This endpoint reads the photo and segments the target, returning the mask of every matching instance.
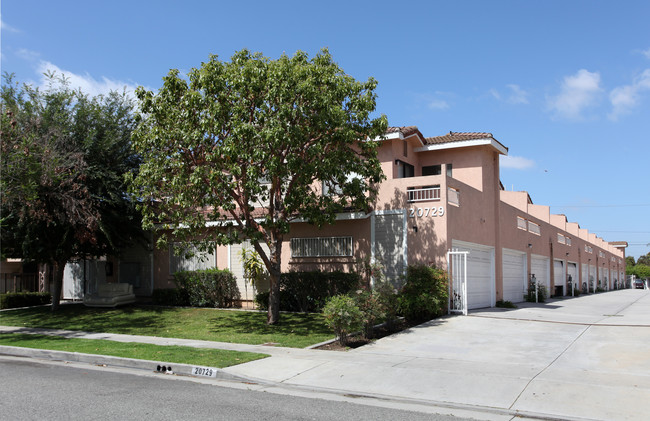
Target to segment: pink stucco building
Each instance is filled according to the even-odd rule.
[[[533,204],[528,192],[504,191],[499,178],[499,157],[509,150],[489,133],[448,133],[442,136],[424,137],[415,126],[390,128],[378,149],[378,156],[387,179],[381,184],[376,205],[371,212],[352,212],[338,215],[336,223],[320,230],[301,222],[294,223],[283,247],[283,271],[319,269],[328,270],[353,270],[363,259],[382,264],[389,279],[398,285],[407,265],[417,263],[434,264],[448,269],[447,252],[451,250],[467,251],[467,301],[469,309],[493,306],[497,300],[522,301],[532,275],[553,294],[560,285],[563,293],[570,294],[569,284],[579,287],[613,289],[624,279],[625,242],[608,243],[564,216],[551,214],[548,206]],[[255,293],[243,281],[240,254],[242,245],[219,246],[206,265],[232,269],[238,278],[243,300],[251,300]],[[180,263],[170,250],[154,251],[151,278],[153,288],[172,287],[171,276]]]
[[[434,264],[449,270],[454,277],[466,272],[467,305],[470,309],[494,306],[497,300],[522,301],[532,276],[551,293],[571,294],[569,284],[587,290],[617,288],[625,278],[625,242],[608,243],[575,222],[569,222],[564,215],[550,214],[548,206],[534,204],[526,191],[504,191],[499,178],[499,157],[509,150],[489,133],[448,133],[442,136],[424,137],[415,126],[390,128],[383,139],[379,140],[378,156],[387,179],[380,185],[377,203],[370,212],[351,212],[338,215],[336,223],[320,230],[303,222],[294,222],[283,246],[282,271],[319,269],[352,271],[363,261],[381,263],[388,278],[399,287],[408,264]],[[218,246],[216,252],[200,263],[185,260],[173,254],[173,250],[149,250],[137,247],[124,251],[115,262],[83,262],[84,286],[76,286],[72,268],[64,288],[64,298],[80,298],[79,291],[92,292],[100,282],[130,282],[138,296],[149,296],[155,288],[175,287],[171,277],[175,271],[190,267],[209,267],[228,268],[236,274],[243,301],[252,301],[256,292],[244,281],[240,252],[244,245]],[[467,251],[466,268],[458,267],[453,259],[448,263],[448,251]]]

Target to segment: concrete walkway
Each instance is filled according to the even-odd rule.
[[[449,413],[462,414],[462,410],[483,412],[483,419],[510,419],[514,415],[535,418],[619,420],[646,420],[650,411],[650,292],[643,290],[621,290],[611,292],[550,301],[545,304],[520,303],[517,309],[487,309],[471,312],[469,316],[448,317],[432,321],[358,349],[342,352],[221,343],[202,341],[5,327],[0,330],[52,334],[74,337],[239,350],[266,353],[272,357],[227,368],[222,371],[232,377],[257,382],[269,391],[278,386],[352,396],[368,397],[432,405],[449,409]]]

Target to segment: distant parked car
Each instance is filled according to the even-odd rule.
[[[644,280],[638,279],[637,278],[634,282],[634,288],[639,289],[643,289],[645,288],[645,284]]]

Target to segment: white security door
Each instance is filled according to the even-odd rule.
[[[84,261],[79,261],[69,262],[64,266],[63,285],[63,299],[78,300],[83,299],[84,264]]]
[[[523,302],[526,289],[526,254],[512,250],[503,249],[502,257],[503,287],[503,299],[514,303]]]
[[[494,248],[477,244],[463,242],[452,240],[453,251],[465,251],[469,252],[467,259],[467,295],[468,309],[473,309],[493,306],[494,266]]]
[[[543,285],[546,287],[547,295],[550,294],[549,288],[550,286],[550,278],[549,274],[550,270],[550,260],[548,257],[540,256],[531,256],[531,275],[534,275],[539,285]]]
[[[374,245],[373,243],[374,260],[383,266],[386,278],[389,281],[398,289],[402,287],[402,279],[406,269],[405,252],[406,248],[405,235],[405,220],[403,211],[396,211],[392,213],[378,213],[374,215]]]

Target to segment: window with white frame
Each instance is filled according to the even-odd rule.
[[[524,218],[517,216],[517,228],[524,230],[527,230],[527,222]]]
[[[292,238],[290,243],[291,253],[291,257],[345,257],[353,255],[352,236],[346,236],[344,237],[326,237],[304,238]]]
[[[571,238],[569,237],[565,237],[565,241],[566,245],[571,246],[572,242],[571,244]]]
[[[195,246],[191,245],[181,248],[179,244],[169,246],[169,273],[172,274],[182,271],[190,271],[216,268],[216,249],[211,253],[199,251]]]
[[[566,237],[562,234],[558,233],[557,235],[557,239],[558,243],[563,244],[567,243],[566,242]]]
[[[541,232],[540,225],[531,221],[528,221],[528,231],[535,234],[540,235],[541,235]]]

